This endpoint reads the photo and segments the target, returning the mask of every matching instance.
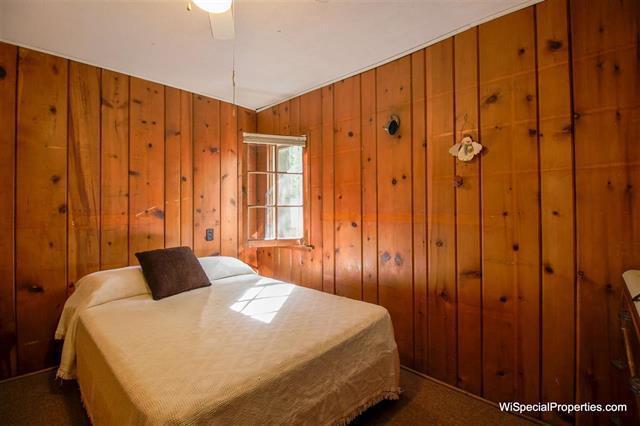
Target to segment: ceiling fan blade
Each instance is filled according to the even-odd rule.
[[[233,15],[233,7],[226,12],[217,14],[211,13],[210,12],[209,16],[211,27],[212,35],[215,40],[229,40],[234,38],[235,34],[234,22]]]

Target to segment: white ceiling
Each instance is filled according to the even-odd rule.
[[[262,108],[389,60],[467,27],[536,2],[529,0],[236,0],[236,39],[232,41],[215,41],[211,39],[208,15],[194,6],[192,13],[186,10],[186,0],[0,0],[0,40],[44,51],[228,101],[234,100],[231,79],[234,46],[236,67],[236,103],[254,109]]]

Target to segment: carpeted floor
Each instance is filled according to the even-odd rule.
[[[403,369],[401,378],[402,386],[405,391],[399,401],[384,401],[368,410],[355,421],[353,425],[417,425],[426,424],[449,425],[530,425],[534,422],[524,418],[502,413],[492,404],[411,372]],[[54,370],[49,370],[0,383],[0,425],[88,425],[89,421],[81,403],[78,389],[75,381],[62,384],[54,379]]]

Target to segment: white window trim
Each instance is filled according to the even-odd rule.
[[[289,239],[282,239],[278,238],[278,221],[277,217],[278,207],[277,195],[278,197],[277,178],[279,173],[277,170],[277,148],[285,146],[301,146],[304,150],[306,147],[307,135],[293,136],[275,135],[243,132],[243,143],[249,145],[266,145],[275,147],[274,154],[274,158],[268,157],[268,161],[276,161],[273,165],[273,172],[247,171],[247,178],[249,174],[264,174],[275,177],[273,185],[275,190],[274,196],[275,220],[274,239],[252,239],[249,237],[250,233],[249,209],[256,208],[264,208],[265,210],[270,206],[251,206],[247,205],[246,215],[247,229],[247,243],[249,247],[268,247],[289,246],[312,247],[305,243],[305,234],[304,230],[306,225],[304,211],[307,207],[305,201],[304,171],[306,166],[303,154],[302,173],[289,173],[291,174],[303,176],[302,201],[301,205],[281,207],[301,207],[303,210],[303,235],[301,238]]]

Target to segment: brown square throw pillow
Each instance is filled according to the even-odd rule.
[[[151,290],[153,299],[157,300],[183,292],[211,285],[209,280],[199,261],[189,247],[176,247],[172,248],[161,249],[137,253],[135,254],[140,264],[144,276]]]

